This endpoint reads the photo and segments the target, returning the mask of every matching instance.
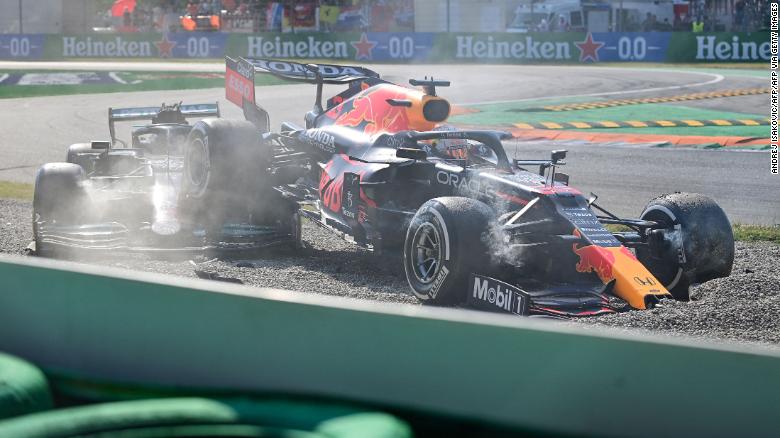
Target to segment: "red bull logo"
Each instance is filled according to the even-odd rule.
[[[358,94],[352,101],[348,102],[341,108],[339,108],[340,112],[333,123],[341,126],[356,127],[361,126],[361,123],[366,123],[365,129],[369,129],[369,125],[374,125],[374,114],[372,100],[369,92],[365,94]],[[351,106],[351,108],[344,108],[347,106]]]
[[[580,246],[576,243],[572,245],[573,252],[579,256],[579,261],[575,267],[577,272],[586,273],[594,272],[604,284],[614,280],[615,284],[613,290],[614,294],[628,302],[634,308],[643,309],[647,307],[647,296],[659,297],[668,296],[668,292],[638,260],[632,251],[624,246],[603,247],[591,244]],[[575,229],[573,235],[577,237],[581,237],[579,230]]]
[[[444,100],[438,97],[429,96],[419,91],[390,84],[380,84],[371,87],[340,103],[326,112],[325,123],[358,129],[371,136],[386,133],[395,133],[409,129],[423,131],[433,129],[436,123],[427,119],[424,109],[426,104],[432,100]],[[388,100],[397,102],[391,105]],[[336,102],[335,97],[332,102]]]
[[[613,270],[613,266],[615,262],[615,256],[609,249],[594,245],[590,245],[579,247],[573,243],[573,252],[579,256],[579,261],[576,265],[577,272],[586,273],[595,272],[604,283],[611,281],[614,277]]]
[[[392,106],[387,103],[387,99],[403,99],[407,96],[404,89],[396,91],[388,87],[380,87],[362,92],[349,102],[329,112],[331,116],[335,116],[334,124],[342,126],[361,127],[366,134],[371,135],[386,132],[398,132],[409,128],[409,121],[404,107]],[[349,104],[352,108],[344,108]]]

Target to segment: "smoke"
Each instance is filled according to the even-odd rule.
[[[518,239],[517,235],[523,233],[514,229],[512,225],[507,225],[507,222],[519,212],[519,209],[501,214],[492,222],[491,222],[482,236],[482,242],[487,249],[492,265],[515,269],[526,269],[529,265],[529,258],[532,254],[533,244],[524,243]]]

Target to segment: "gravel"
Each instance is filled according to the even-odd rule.
[[[737,341],[741,343],[755,343],[776,348],[780,346],[780,245],[763,242],[737,242],[735,264],[731,277],[713,280],[693,288],[691,302],[664,301],[662,306],[646,311],[633,311],[574,320],[567,323],[579,326],[589,325],[618,327],[628,331],[640,330],[675,336],[686,335],[717,341]],[[378,257],[354,247],[313,224],[305,221],[303,232],[306,247],[295,254],[271,252],[260,258],[249,260],[195,260],[196,266],[189,260],[163,261],[140,255],[125,256],[121,258],[95,261],[117,267],[194,277],[196,269],[217,274],[222,277],[241,279],[245,284],[357,298],[419,305],[410,293],[401,264],[394,258]],[[0,252],[23,254],[32,237],[30,228],[31,202],[0,199]]]
[[[665,300],[662,306],[648,311],[638,311],[613,314],[577,321],[609,326],[649,330],[674,335],[685,335],[712,339],[771,344],[780,348],[780,245],[767,242],[736,242],[735,264],[731,276],[712,280],[692,288],[692,299],[688,302]]]
[[[375,300],[418,304],[417,300],[410,294],[401,264],[389,258],[375,256],[335,237],[325,230],[305,220],[303,232],[306,247],[294,254],[277,251],[268,253],[260,259],[224,261],[196,259],[196,266],[186,258],[176,261],[155,259],[141,254],[123,254],[118,258],[83,260],[88,262],[106,264],[116,267],[185,276],[195,277],[195,269],[216,273],[221,277],[237,278],[250,285]],[[22,254],[32,239],[31,224],[31,203],[27,201],[0,200],[0,252]]]
[[[0,252],[7,253],[24,254],[26,246],[32,241],[32,231],[31,227],[32,211],[32,202],[0,199]]]

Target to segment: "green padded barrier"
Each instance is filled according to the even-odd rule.
[[[10,355],[0,353],[0,419],[51,409],[53,404],[47,379],[37,367],[25,361]]]
[[[158,387],[321,396],[485,422],[524,430],[594,436],[664,436],[668,434],[699,436],[775,435],[780,425],[780,355],[776,352],[567,326],[551,322],[469,311],[374,303],[67,263],[7,256],[0,260],[0,349],[29,359],[46,371],[90,381]]]
[[[410,430],[405,423],[390,415],[374,412],[362,412],[343,406],[325,404],[282,401],[244,401],[224,402],[202,398],[171,398],[165,399],[109,403],[62,409],[28,415],[0,422],[0,437],[65,437],[101,434],[130,437],[157,436],[212,436],[229,433],[245,436],[355,438],[364,437],[391,438],[406,438],[411,436]]]

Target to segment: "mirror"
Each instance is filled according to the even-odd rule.
[[[553,164],[557,164],[560,161],[566,158],[567,150],[553,150],[551,154],[551,160]]]

